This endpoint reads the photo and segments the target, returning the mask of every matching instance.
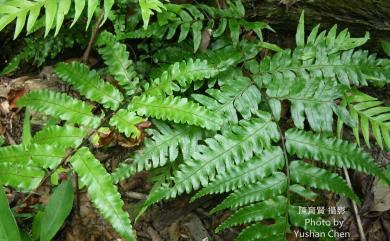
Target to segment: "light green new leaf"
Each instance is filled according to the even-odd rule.
[[[304,16],[304,12],[303,10],[300,16],[299,22],[296,34],[296,43],[297,47],[303,47],[305,44],[305,25]]]
[[[150,17],[150,16],[154,14],[153,11],[160,12],[161,12],[166,9],[164,5],[158,0],[139,0],[139,4],[141,9],[141,12],[144,23],[143,27],[145,28],[143,29],[147,29]]]
[[[41,222],[40,237],[40,241],[50,241],[55,235],[61,227],[65,220],[72,210],[73,204],[74,193],[71,179],[70,179],[60,184],[55,190],[51,196],[48,203],[45,208]]]
[[[101,214],[126,241],[136,241],[135,235],[134,235],[128,213],[123,210],[124,204],[118,191],[116,186],[113,183],[112,177],[107,172],[103,165],[95,158],[88,148],[84,147],[77,151],[69,161],[79,176],[80,183],[86,186],[88,195]]]
[[[5,241],[20,241],[20,235],[18,227],[9,205],[8,200],[4,192],[3,186],[2,188],[1,186],[0,195],[0,211],[1,215],[0,220],[0,240]]]
[[[57,0],[47,0],[44,6],[45,8],[45,37],[47,36],[51,29],[54,23],[55,18],[57,13]]]

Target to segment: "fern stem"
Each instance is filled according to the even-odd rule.
[[[289,188],[291,184],[290,175],[289,160],[286,145],[286,140],[283,132],[278,123],[276,121],[276,124],[281,140],[282,149],[285,162],[285,172],[287,180],[286,194],[287,202],[285,213],[285,220],[286,218],[285,226],[285,230],[287,230],[289,221],[289,210],[291,205],[290,200],[290,192]],[[256,81],[251,80],[252,82],[261,93],[263,93],[264,98],[268,101],[266,102],[269,103],[268,99],[270,99],[266,94],[262,92],[262,88],[256,82]],[[271,108],[271,106],[268,107]]]
[[[365,235],[363,227],[357,206],[356,202],[353,200],[351,200],[356,221],[356,225],[358,229],[361,241],[365,241],[367,240]],[[343,170],[345,178],[349,187],[353,190],[352,184],[350,179],[348,171],[346,167],[343,167]]]
[[[85,63],[87,63],[92,47],[94,44],[98,33],[100,29],[100,26],[103,21],[104,17],[105,16],[103,10],[100,14],[100,15],[97,22],[96,23],[95,27],[92,31],[90,39],[87,47],[82,57],[82,61]]]
[[[289,211],[291,203],[290,202],[290,192],[289,188],[291,184],[290,175],[289,161],[286,147],[285,142],[285,137],[279,125],[277,123],[277,126],[279,133],[281,137],[281,143],[284,157],[285,161],[285,167],[286,171],[285,172],[287,180],[287,184],[286,191],[287,202],[285,214],[286,224],[285,229],[287,229],[289,221]]]

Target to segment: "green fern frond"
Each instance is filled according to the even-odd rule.
[[[288,211],[289,218],[292,225],[302,228],[307,231],[311,231],[315,233],[321,234],[325,234],[325,237],[320,238],[323,240],[330,241],[334,241],[338,240],[335,237],[334,233],[332,233],[332,229],[323,222],[321,221],[323,220],[319,215],[300,213],[299,211],[299,207],[291,205],[290,204]],[[306,222],[306,220],[309,220],[313,222]],[[331,234],[333,235],[328,235]]]
[[[212,110],[224,114],[230,122],[237,123],[238,121],[238,113],[245,119],[249,119],[257,112],[259,104],[261,100],[261,94],[257,87],[252,82],[250,79],[236,73],[236,75],[232,78],[222,80],[219,77],[219,83],[220,87],[206,90],[206,92],[209,96],[198,94],[193,94],[192,97],[193,98],[205,106]]]
[[[232,193],[226,198],[218,205],[211,210],[210,213],[215,213],[223,210],[229,208],[237,208],[248,204],[265,200],[276,196],[281,195],[287,190],[287,177],[282,173],[278,172],[274,172],[274,175],[261,180],[255,183],[250,184],[236,190]]]
[[[185,192],[189,193],[192,190],[196,190],[208,184],[210,179],[213,179],[217,173],[222,173],[234,166],[249,160],[256,154],[260,153],[263,149],[271,147],[271,142],[279,140],[279,135],[275,123],[271,121],[270,116],[266,116],[263,118],[256,118],[246,121],[240,121],[239,126],[234,126],[223,135],[218,134],[211,138],[205,140],[206,145],[200,146],[196,152],[192,154],[192,159],[179,166],[179,170],[173,174],[174,186],[169,189],[169,196],[174,197]]]
[[[237,1],[233,4],[229,3],[227,8],[223,9],[223,10],[202,4],[167,4],[163,5],[166,11],[160,11],[157,15],[157,22],[150,24],[147,29],[145,27],[134,31],[121,34],[120,39],[135,38],[148,38],[153,37],[159,39],[164,39],[171,40],[177,32],[179,36],[177,40],[179,43],[185,40],[191,32],[193,39],[193,49],[195,53],[198,50],[200,46],[203,31],[209,31],[214,37],[218,37],[225,33],[228,29],[230,31],[230,35],[234,46],[237,46],[239,42],[239,37],[242,30],[250,31],[254,31],[262,42],[262,30],[265,29],[273,30],[266,22],[249,22],[241,19],[245,14],[245,9],[240,1]],[[220,20],[218,27],[215,27],[216,22],[211,20],[209,24],[206,23],[210,16]],[[214,32],[212,28],[215,28]]]
[[[275,223],[271,224],[256,223],[249,226],[242,231],[240,233],[236,238],[235,241],[267,241],[271,240],[276,241],[286,241],[285,235],[280,235],[286,233],[289,229],[289,225],[284,217],[276,217],[274,219]]]
[[[137,171],[134,166],[127,163],[121,162],[117,168],[111,173],[112,178],[114,183],[116,184],[123,180],[124,180],[137,173]]]
[[[163,97],[159,97],[147,95],[141,95],[133,98],[129,106],[129,111],[135,111],[137,114],[155,118],[157,119],[173,121],[173,122],[198,126],[211,130],[219,130],[222,121],[217,114],[185,98],[171,96]]]
[[[150,16],[154,14],[153,11],[160,12],[161,12],[166,9],[163,3],[162,3],[158,0],[139,0],[139,4],[141,9],[141,12],[144,23],[143,28],[146,29],[147,29],[149,22]]]
[[[346,96],[345,100],[348,108],[356,123],[360,123],[361,131],[367,146],[370,147],[370,129],[376,141],[376,142],[382,149],[386,148],[386,149],[390,150],[390,107],[384,106],[382,101],[356,90],[353,90],[351,94]],[[352,129],[358,143],[360,146],[359,125]],[[343,124],[340,120],[338,124]]]
[[[146,120],[138,116],[133,112],[130,112],[124,109],[121,109],[111,117],[109,124],[112,126],[117,128],[120,132],[124,133],[127,137],[138,138],[140,135],[140,131],[137,127],[137,123],[138,124]]]
[[[38,167],[24,164],[17,164],[10,162],[0,162],[0,185],[6,185],[11,186],[17,189],[28,190],[32,190],[38,186],[43,178],[45,173],[43,169]]]
[[[311,80],[301,79],[293,79],[287,82],[282,79],[273,81],[267,85],[267,95],[280,106],[280,101],[285,100],[289,100],[291,103],[291,115],[296,127],[303,129],[305,119],[307,118],[309,124],[312,129],[319,132],[323,131],[328,132],[332,132],[333,126],[333,112],[341,116],[344,120],[349,118],[344,118],[349,112],[342,112],[342,108],[335,103],[335,100],[343,96],[343,88],[330,80],[331,79],[324,79],[316,78]],[[280,111],[274,110],[274,115],[280,116]],[[347,124],[352,125],[350,120]]]
[[[330,172],[324,169],[316,167],[302,161],[292,161],[289,166],[290,173],[290,177],[293,182],[308,186],[315,188],[334,192],[345,196],[355,201],[359,202],[359,197],[353,192],[344,179],[335,173]]]
[[[201,128],[181,125],[172,125],[172,127],[159,121],[153,121],[154,126],[155,124],[157,130],[150,130],[151,138],[145,140],[144,146],[130,157],[134,162],[137,172],[166,165],[169,162],[175,161],[179,155],[179,149],[184,161],[189,159],[192,153],[196,151],[198,141],[203,137]]]
[[[53,168],[58,165],[65,154],[66,150],[62,147],[57,146],[53,145],[44,145],[32,144],[28,146],[24,145],[16,145],[4,147],[0,148],[0,162],[8,162],[13,161],[10,163],[31,165],[36,167],[45,168]]]
[[[268,176],[284,166],[284,160],[283,153],[280,147],[272,147],[269,149],[265,150],[248,161],[247,161],[216,176],[215,180],[201,190],[195,195],[193,196],[192,201],[199,198],[209,194],[218,194],[235,190],[249,184]]]
[[[59,1],[55,0],[16,0],[14,1],[9,1],[1,4],[0,8],[0,12],[3,13],[0,19],[0,31],[6,26],[16,19],[16,24],[14,38],[18,36],[24,27],[27,19],[27,32],[30,33],[33,29],[39,17],[40,13],[43,8],[45,19],[45,36],[47,36],[51,29],[55,26],[55,35],[57,35],[63,23],[65,17],[69,12],[71,8],[72,2],[74,2],[74,6],[75,14],[72,25],[78,20],[86,5],[86,0],[63,0]],[[88,0],[87,17],[88,17],[86,27],[87,29],[91,20],[92,20],[93,14],[99,5],[99,0]],[[106,18],[114,2],[113,0],[104,0],[104,6],[105,18]]]
[[[365,152],[356,145],[343,140],[331,137],[327,137],[320,135],[316,135],[311,132],[307,132],[296,129],[290,129],[285,133],[286,139],[286,148],[291,155],[296,155],[300,158],[309,158],[324,162],[326,164],[339,167],[346,167],[378,176],[390,183],[390,181],[381,171],[379,167],[375,164],[373,159]]]
[[[293,192],[293,193],[297,194],[302,197],[309,200],[315,200],[319,195],[316,193],[298,184],[294,184],[289,186],[289,191]]]
[[[171,95],[174,90],[177,91],[180,89],[175,82],[177,81],[180,87],[184,89],[188,88],[189,84],[200,80],[209,79],[215,76],[226,69],[226,66],[219,68],[210,63],[206,60],[196,59],[195,61],[192,59],[188,59],[190,60],[175,63],[170,66],[163,72],[159,78],[154,80],[154,84],[159,86],[163,91],[169,95]]]
[[[117,109],[123,100],[122,94],[112,85],[102,80],[99,75],[94,69],[90,71],[88,67],[84,64],[76,62],[69,63],[60,63],[56,65],[55,71],[58,77],[62,80],[72,85],[76,90],[89,99],[96,102],[101,104],[105,107],[113,110]]]
[[[44,168],[53,168],[57,166],[65,155],[66,150],[62,147],[51,145],[44,145],[32,144],[28,146],[24,145],[17,145],[2,147],[0,149],[0,183],[27,190],[31,190],[38,186],[44,175]]]
[[[219,232],[227,228],[239,225],[257,221],[261,221],[265,219],[275,218],[284,214],[287,207],[287,197],[279,196],[273,199],[269,199],[259,203],[253,204],[247,207],[241,208],[226,220],[222,224],[217,227],[216,232]]]
[[[50,126],[36,133],[32,139],[32,143],[43,145],[45,144],[49,145],[56,145],[64,147],[75,147],[81,144],[84,137],[86,136],[87,132],[84,128],[78,128],[67,125],[65,126]]]
[[[342,31],[339,35],[336,35],[337,26],[331,29],[327,35],[325,30],[318,35],[319,26],[315,27],[307,39],[305,44],[303,24],[300,24],[297,33],[297,48],[292,51],[287,49],[276,53],[274,56],[263,59],[260,64],[260,73],[258,77],[258,81],[266,84],[276,80],[286,83],[290,80],[296,78],[303,78],[308,82],[311,77],[328,78],[334,79],[342,85],[366,85],[370,82],[376,84],[382,84],[390,82],[387,77],[388,73],[382,61],[378,60],[374,54],[370,54],[366,51],[358,50],[353,49],[365,43],[369,38],[368,34],[362,38],[351,38],[347,30]],[[300,21],[303,22],[303,14]]]
[[[124,204],[116,187],[113,183],[112,177],[107,172],[103,166],[86,147],[83,147],[73,155],[73,156],[69,161],[77,173],[78,173],[80,182],[88,188],[88,195],[99,211],[101,215],[105,218],[120,235],[128,241],[135,241],[136,239],[134,235],[128,213],[123,210]]]
[[[320,49],[311,56],[301,57],[302,53],[300,49],[296,49],[292,52],[289,50],[284,50],[277,53],[274,56],[266,58],[260,62],[260,72],[258,80],[266,84],[273,82],[270,80],[283,80],[287,83],[287,80],[299,77],[305,78],[308,82],[311,77],[328,78],[335,79],[339,83],[346,86],[355,85],[366,85],[370,82],[387,83],[386,72],[381,65],[379,60],[377,60],[375,55],[370,55],[367,51],[357,50],[350,50],[336,53],[329,56],[324,48]]]
[[[98,46],[98,52],[102,57],[105,63],[108,67],[108,72],[115,77],[118,82],[126,91],[128,95],[134,94],[138,88],[139,79],[135,70],[133,61],[129,59],[129,54],[126,49],[126,45],[120,43],[116,40],[115,36],[105,30],[104,32],[100,33],[98,38],[96,42],[96,46]]]
[[[51,91],[47,90],[40,90],[36,91],[32,91],[27,94],[17,101],[17,106],[23,106],[28,107],[32,109],[70,122],[92,127],[95,128],[99,125],[100,119],[92,114],[93,107],[79,100],[72,98],[65,94]]]
[[[305,41],[305,30],[304,15],[304,11],[302,11],[299,22],[296,34],[296,45],[301,48],[306,47],[307,52],[312,51],[309,49],[319,45],[321,45],[325,47],[328,53],[332,54],[337,52],[344,51],[356,48],[366,43],[369,39],[369,34],[367,31],[364,37],[358,38],[351,38],[348,29],[345,29],[338,34],[337,33],[337,25],[334,25],[328,32],[325,30],[318,34],[320,25],[314,27]]]

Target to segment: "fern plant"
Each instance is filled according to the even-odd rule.
[[[47,36],[51,29],[55,26],[55,35],[57,35],[63,24],[66,15],[67,15],[73,7],[74,11],[74,15],[72,25],[77,22],[86,6],[87,5],[87,27],[88,27],[92,19],[94,13],[100,4],[99,0],[90,1],[86,4],[86,0],[65,0],[61,1],[53,0],[38,0],[34,1],[26,0],[16,0],[18,1],[7,2],[2,4],[0,10],[0,31],[6,26],[13,21],[16,20],[14,39],[18,36],[26,24],[26,29],[28,33],[34,30],[37,21],[44,21],[45,31],[45,36]],[[114,0],[105,0],[103,5],[105,17],[106,18],[114,3]],[[44,11],[44,19],[39,19],[41,11]]]
[[[304,36],[304,21],[302,15],[296,36],[297,46],[294,50],[283,50],[270,57],[266,57],[258,63],[252,60],[246,65],[252,73],[251,79],[247,79],[238,71],[224,82],[223,78],[218,83],[218,87],[212,87],[206,91],[210,96],[195,93],[192,97],[217,113],[230,116],[228,128],[207,138],[193,150],[191,157],[181,158],[176,155],[169,156],[171,162],[175,159],[179,159],[179,166],[173,169],[172,177],[150,194],[141,209],[140,215],[149,206],[158,201],[199,190],[192,200],[211,194],[231,193],[222,203],[212,209],[211,214],[229,208],[236,211],[218,227],[216,231],[243,224],[248,226],[237,236],[236,240],[284,240],[292,225],[308,231],[326,234],[325,240],[335,240],[333,236],[327,235],[331,227],[324,225],[315,226],[306,224],[304,219],[321,220],[320,216],[300,214],[298,204],[294,202],[296,196],[311,200],[318,195],[314,190],[323,190],[333,192],[359,202],[359,198],[348,185],[341,176],[315,164],[319,161],[328,166],[345,167],[371,174],[390,182],[370,156],[356,145],[332,136],[334,120],[333,113],[339,117],[339,126],[345,123],[356,132],[358,122],[355,111],[368,110],[365,115],[372,116],[378,144],[388,135],[386,114],[388,110],[384,107],[376,108],[382,103],[356,93],[355,86],[371,84],[382,85],[388,83],[388,66],[374,56],[355,48],[365,43],[369,37],[351,38],[346,30],[337,35],[335,26],[328,32],[318,33],[318,26],[312,31],[306,40]],[[141,149],[132,156],[133,164],[127,169],[133,172],[166,165],[166,150],[162,148],[160,152],[165,158],[159,160],[154,153],[149,155],[149,165],[145,166],[145,154]],[[289,109],[295,128],[286,129],[281,126],[282,116],[282,101],[288,101],[292,105]],[[315,132],[305,131],[305,122]],[[378,126],[377,121],[385,122],[382,129]],[[373,102],[356,107],[363,101]],[[273,224],[262,222],[273,218]],[[337,103],[340,99],[351,106]],[[240,84],[235,85],[231,79],[236,79]],[[155,148],[162,144],[155,142]],[[313,160],[314,164],[303,160]]]
[[[320,220],[324,217],[300,214],[297,197],[310,200],[318,196],[317,190],[333,192],[358,202],[359,198],[337,172],[331,171],[325,167],[348,168],[377,176],[390,183],[371,157],[360,146],[341,139],[342,126],[352,129],[359,140],[359,126],[364,139],[369,143],[370,125],[375,139],[382,148],[389,146],[389,110],[382,102],[357,91],[358,86],[367,85],[382,86],[390,82],[389,62],[358,48],[368,40],[368,34],[361,38],[352,38],[346,29],[338,33],[336,27],[320,33],[317,25],[305,39],[304,18],[302,13],[296,36],[296,48],[288,50],[263,41],[262,30],[272,28],[261,22],[248,22],[243,19],[245,11],[241,2],[236,1],[224,9],[202,4],[163,4],[157,1],[139,1],[145,27],[136,31],[115,35],[103,30],[97,38],[95,47],[106,66],[100,70],[91,70],[87,65],[77,62],[56,64],[55,73],[59,80],[72,87],[81,97],[51,90],[39,90],[30,92],[17,101],[18,106],[49,115],[60,121],[37,132],[31,137],[27,135],[23,144],[0,147],[0,183],[20,190],[31,191],[40,186],[48,175],[66,165],[76,176],[101,214],[125,240],[136,240],[129,216],[115,184],[138,172],[164,173],[154,177],[156,181],[150,195],[141,208],[138,217],[151,205],[164,199],[174,198],[185,193],[193,195],[192,201],[206,195],[228,193],[227,197],[210,213],[231,209],[235,212],[217,228],[217,232],[239,225],[246,225],[235,240],[285,240],[292,226],[314,232],[327,232],[332,228],[325,225],[314,226],[306,224],[305,219]],[[32,29],[41,8],[45,7],[46,35],[56,20],[56,28],[60,28],[64,17],[72,5],[72,1],[43,1],[16,1],[14,6],[8,3],[0,8],[10,10],[0,16],[0,23],[5,26],[16,18],[16,35],[20,32],[28,15],[27,31]],[[146,141],[114,170],[109,170],[96,158],[89,142],[100,129],[107,128],[126,139],[141,141],[145,135],[140,125],[147,120],[152,120],[153,129],[147,130]],[[155,51],[132,61],[125,42],[129,38],[149,39],[135,48],[139,51]],[[88,1],[87,26],[100,1]],[[171,49],[184,50],[185,55],[160,61]],[[215,30],[209,33],[210,45],[199,51],[204,31]],[[74,1],[76,22],[84,7],[85,1]],[[257,36],[256,40],[241,36],[242,30],[253,31]],[[260,59],[260,49],[273,50],[274,54]],[[104,1],[106,17],[115,1]],[[101,77],[101,72],[111,76],[108,81]],[[149,18],[153,12],[157,12],[156,20]],[[139,72],[140,65],[150,71]],[[192,30],[192,40],[186,39]],[[338,117],[336,131],[334,115]],[[292,123],[285,123],[291,115]],[[328,235],[325,240],[336,240]],[[177,34],[179,39],[170,41]]]
[[[245,12],[244,7],[240,1],[236,1],[230,4],[228,9],[220,9],[201,4],[195,6],[191,4],[164,4],[165,11],[161,11],[162,7],[154,2],[156,1],[150,1],[154,8],[149,7],[158,11],[157,16],[158,21],[146,27],[127,33],[119,34],[118,39],[125,39],[144,38],[153,37],[159,39],[164,39],[171,40],[179,30],[179,36],[177,40],[179,43],[186,39],[190,32],[192,33],[193,43],[193,49],[195,53],[201,45],[202,35],[211,35],[216,38],[220,37],[228,28],[230,35],[234,47],[238,44],[241,30],[254,31],[262,41],[262,30],[265,29],[273,30],[270,26],[263,22],[249,22],[243,19]],[[145,25],[148,23],[149,15],[144,16],[144,10],[142,10]],[[216,20],[220,21],[218,27],[216,27]],[[140,1],[141,9],[144,1]]]
[[[129,55],[124,45],[119,43],[108,33],[103,33],[100,39],[98,47],[102,57],[108,65],[108,71],[112,73],[117,80],[118,88],[101,78],[97,71],[89,70],[87,65],[76,62],[68,63],[58,63],[55,68],[55,72],[61,81],[70,85],[89,101],[80,100],[63,93],[47,90],[32,91],[18,100],[17,105],[41,112],[67,122],[65,126],[57,125],[45,128],[34,135],[29,143],[1,148],[1,164],[3,168],[0,183],[22,190],[32,190],[41,184],[48,170],[52,172],[68,162],[79,176],[81,184],[87,187],[89,196],[100,212],[121,236],[127,240],[135,240],[128,214],[123,209],[123,202],[114,184],[115,179],[108,172],[85,145],[86,141],[101,127],[109,126],[129,137],[137,138],[141,135],[137,125],[142,122],[148,117],[201,127],[212,130],[220,130],[221,120],[215,113],[189,99],[177,96],[161,96],[166,94],[162,91],[157,91],[158,95],[151,91],[147,91],[141,94],[137,92],[141,87],[133,68],[133,62],[127,59]],[[189,62],[180,64],[180,70],[187,78],[194,77],[202,79],[215,75],[215,70],[211,68],[202,72],[192,73],[193,63]],[[175,80],[179,83],[183,80],[176,76],[170,76],[170,82]],[[93,110],[100,106],[102,110],[101,114],[95,114]],[[151,89],[155,90],[161,88],[152,81]],[[108,54],[111,49],[116,49],[116,55]],[[195,63],[204,63],[197,59]]]

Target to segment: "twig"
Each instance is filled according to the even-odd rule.
[[[360,238],[361,241],[367,241],[362,224],[361,219],[359,215],[357,206],[355,201],[351,200],[355,217],[357,227],[359,232]],[[349,176],[348,171],[346,167],[343,167],[343,171],[345,176],[346,182],[347,180],[348,186],[352,189],[353,189],[352,186],[351,181]]]
[[[75,179],[76,191],[76,212],[79,217],[81,217],[80,212],[80,205],[81,207],[80,199],[79,184],[79,180],[78,175],[75,171],[74,175]]]
[[[83,55],[82,60],[85,63],[87,63],[92,47],[95,42],[96,38],[100,28],[100,26],[104,18],[104,13],[101,13],[97,22],[94,29],[92,31],[90,39],[87,47]]]
[[[145,200],[147,199],[147,195],[146,194],[132,191],[128,191],[130,192],[126,192],[125,195],[127,197],[134,199],[141,200]]]

